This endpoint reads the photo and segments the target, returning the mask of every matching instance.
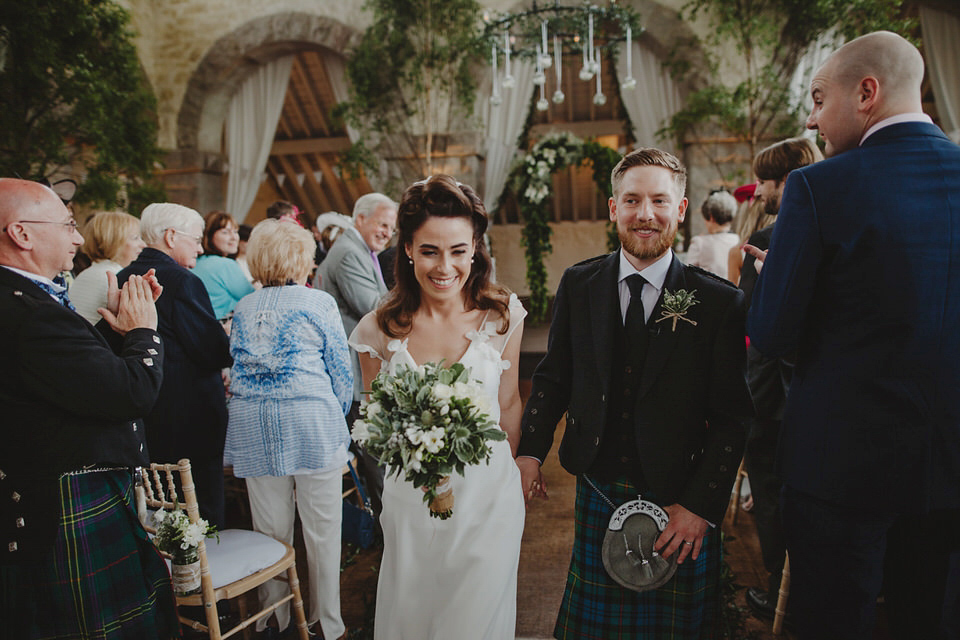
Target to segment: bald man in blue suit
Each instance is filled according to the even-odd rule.
[[[793,577],[790,599],[801,638],[872,638],[877,596],[882,589],[895,638],[941,638],[940,619],[951,548],[960,538],[956,523],[960,504],[960,151],[921,110],[922,59],[915,47],[895,34],[879,31],[849,42],[832,55],[814,77],[811,87],[814,106],[806,124],[825,140],[827,160],[795,171],[788,178],[775,231],[753,297],[747,328],[753,345],[768,357],[797,349],[798,358],[784,416],[778,458],[784,483],[783,516]]]

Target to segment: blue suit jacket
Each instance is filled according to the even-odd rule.
[[[842,506],[903,512],[960,507],[960,149],[931,124],[907,123],[886,127],[871,135],[861,147],[790,173],[768,256],[754,292],[747,330],[754,346],[770,357],[798,349],[797,363],[785,412],[778,456],[785,485]]]

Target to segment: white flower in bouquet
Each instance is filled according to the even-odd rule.
[[[185,564],[195,561],[199,545],[204,538],[217,535],[216,527],[210,526],[205,519],[199,519],[196,524],[191,523],[187,514],[177,505],[173,511],[167,513],[161,509],[156,512],[153,517],[158,529],[153,542],[160,551],[170,556],[175,564]]]
[[[351,431],[351,435],[354,440],[359,442],[368,439],[370,434],[367,423],[364,421],[359,419],[354,421]]]
[[[362,427],[354,426],[352,437],[388,468],[388,474],[399,476],[425,490],[424,500],[429,503],[431,516],[446,519],[452,515],[453,498],[449,489],[438,492],[437,488],[446,484],[447,477],[454,472],[463,474],[465,467],[489,460],[491,449],[487,441],[505,440],[506,435],[489,416],[489,404],[480,384],[470,380],[469,372],[460,362],[446,368],[434,362],[416,367],[400,367],[395,374],[381,373],[374,379],[367,403],[361,407]]]

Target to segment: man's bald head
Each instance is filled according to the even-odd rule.
[[[39,183],[31,181],[11,178],[0,178],[0,228],[5,228],[11,223],[21,219],[30,219],[35,212],[53,205],[51,198],[59,201],[59,197],[49,188]]]
[[[921,108],[921,84],[924,72],[924,61],[916,47],[899,35],[888,31],[879,31],[859,37],[844,45],[832,55],[827,64],[833,63],[839,81],[853,85],[868,77],[878,78],[884,91],[884,106],[895,109],[899,106],[912,112],[919,112]]]
[[[17,268],[52,279],[60,271],[71,269],[73,256],[84,239],[72,223],[72,217],[60,198],[49,188],[36,182],[0,177],[0,264]]]
[[[905,39],[891,32],[875,32],[856,39],[839,48],[816,73],[811,83],[811,93],[814,105],[806,124],[808,128],[818,130],[826,145],[824,154],[830,157],[857,147],[863,136],[876,123],[893,116],[922,111],[920,87],[923,75],[924,65],[919,51]]]

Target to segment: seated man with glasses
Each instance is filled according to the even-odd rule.
[[[204,222],[199,213],[185,206],[169,203],[154,203],[146,207],[141,216],[141,234],[147,246],[136,260],[117,275],[121,284],[132,275],[141,275],[154,268],[158,280],[164,288],[164,295],[157,303],[159,322],[158,330],[166,345],[163,365],[165,374],[158,399],[151,412],[145,418],[150,461],[169,463],[187,457],[191,459],[201,515],[220,528],[224,525],[223,466],[222,458],[227,421],[226,402],[221,370],[232,365],[227,336],[214,314],[208,293],[201,280],[190,271],[203,251],[201,244]]]

